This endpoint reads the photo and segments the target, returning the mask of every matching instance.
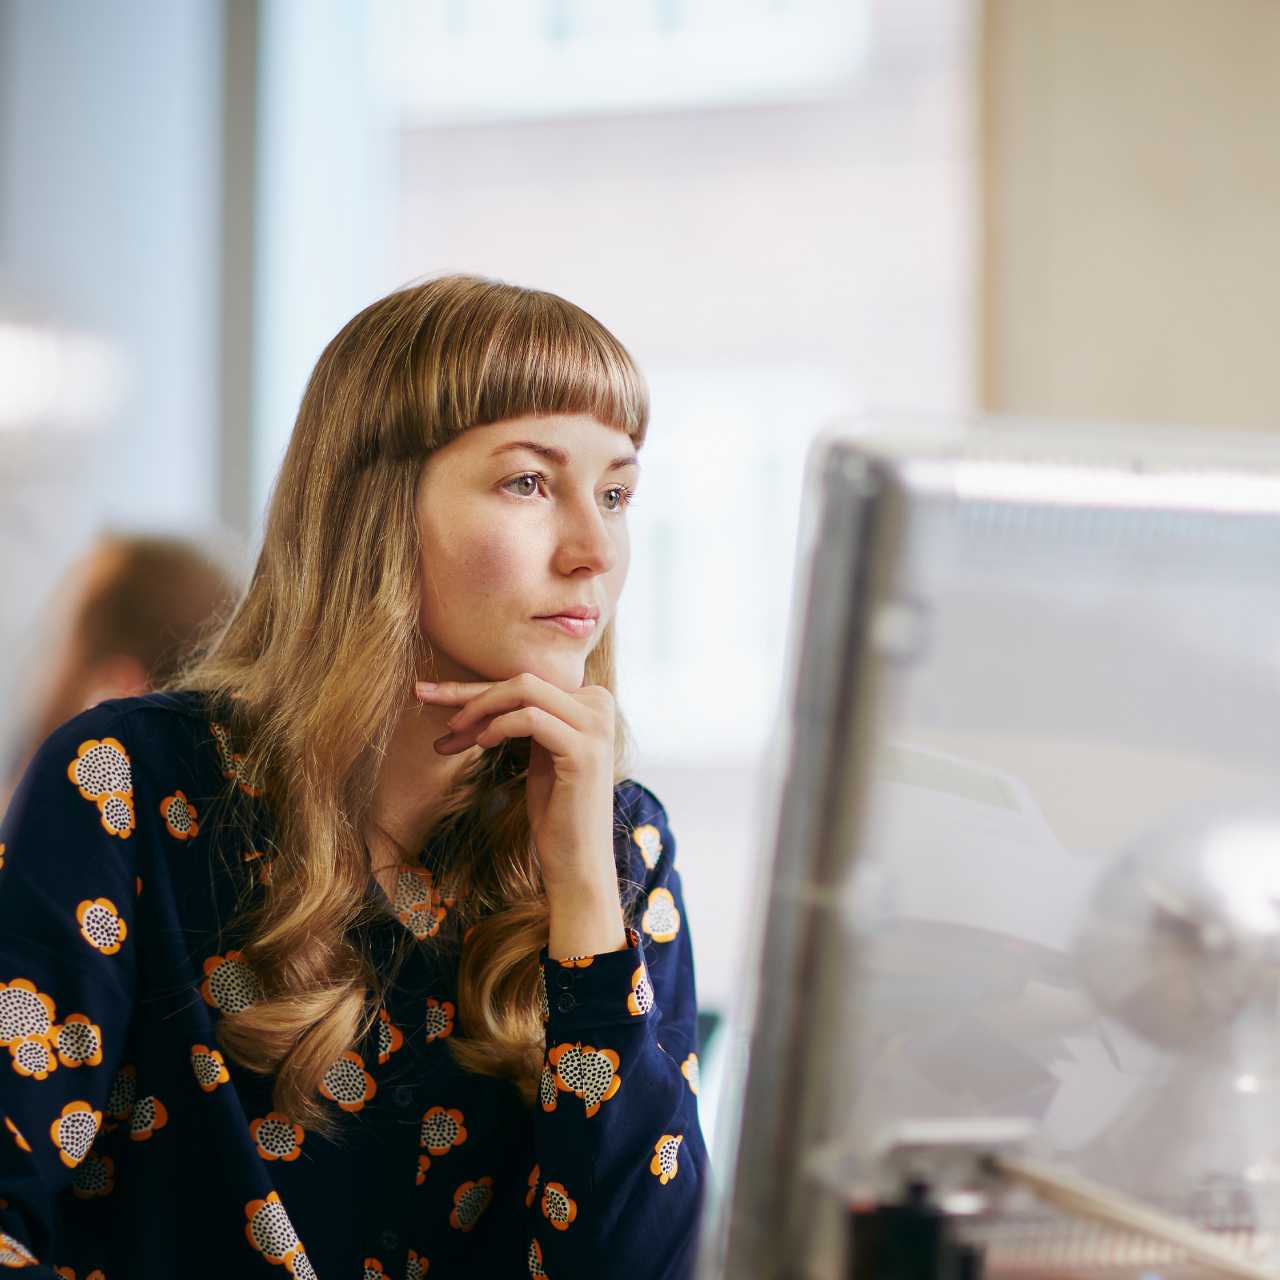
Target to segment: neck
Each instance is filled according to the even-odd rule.
[[[416,855],[430,827],[440,801],[459,776],[484,752],[482,747],[473,747],[461,753],[441,755],[434,750],[433,742],[447,731],[446,721],[457,708],[419,704],[412,699],[403,710],[385,753],[372,799],[369,816],[375,830],[392,843],[396,862],[404,860],[405,854]],[[375,867],[387,860],[387,854],[374,852]]]

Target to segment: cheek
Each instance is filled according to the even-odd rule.
[[[444,531],[424,544],[422,562],[423,604],[424,614],[429,616],[445,602],[508,593],[514,583],[529,580],[524,566],[528,553],[518,539],[491,529],[460,530]]]

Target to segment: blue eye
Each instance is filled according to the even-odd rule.
[[[536,493],[539,486],[543,486],[550,480],[546,473],[535,471],[516,476],[504,483],[502,488],[509,490],[511,486],[527,481],[533,481],[535,486],[534,491],[515,495],[532,498]],[[619,494],[618,505],[606,509],[613,513],[620,513],[634,502],[634,491],[630,486],[618,485],[610,487],[606,492]]]

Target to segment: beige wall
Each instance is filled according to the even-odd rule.
[[[1280,4],[1273,0],[984,0],[982,88],[984,239],[979,331],[981,403],[988,408],[1015,412],[1280,428]]]

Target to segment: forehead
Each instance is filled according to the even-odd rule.
[[[542,416],[531,415],[471,428],[432,455],[433,459],[447,455],[450,461],[492,463],[496,467],[525,456],[525,451],[513,447],[522,442],[564,454],[563,464],[586,469],[602,469],[622,459],[634,458],[635,450],[627,433],[588,415],[555,414]]]

